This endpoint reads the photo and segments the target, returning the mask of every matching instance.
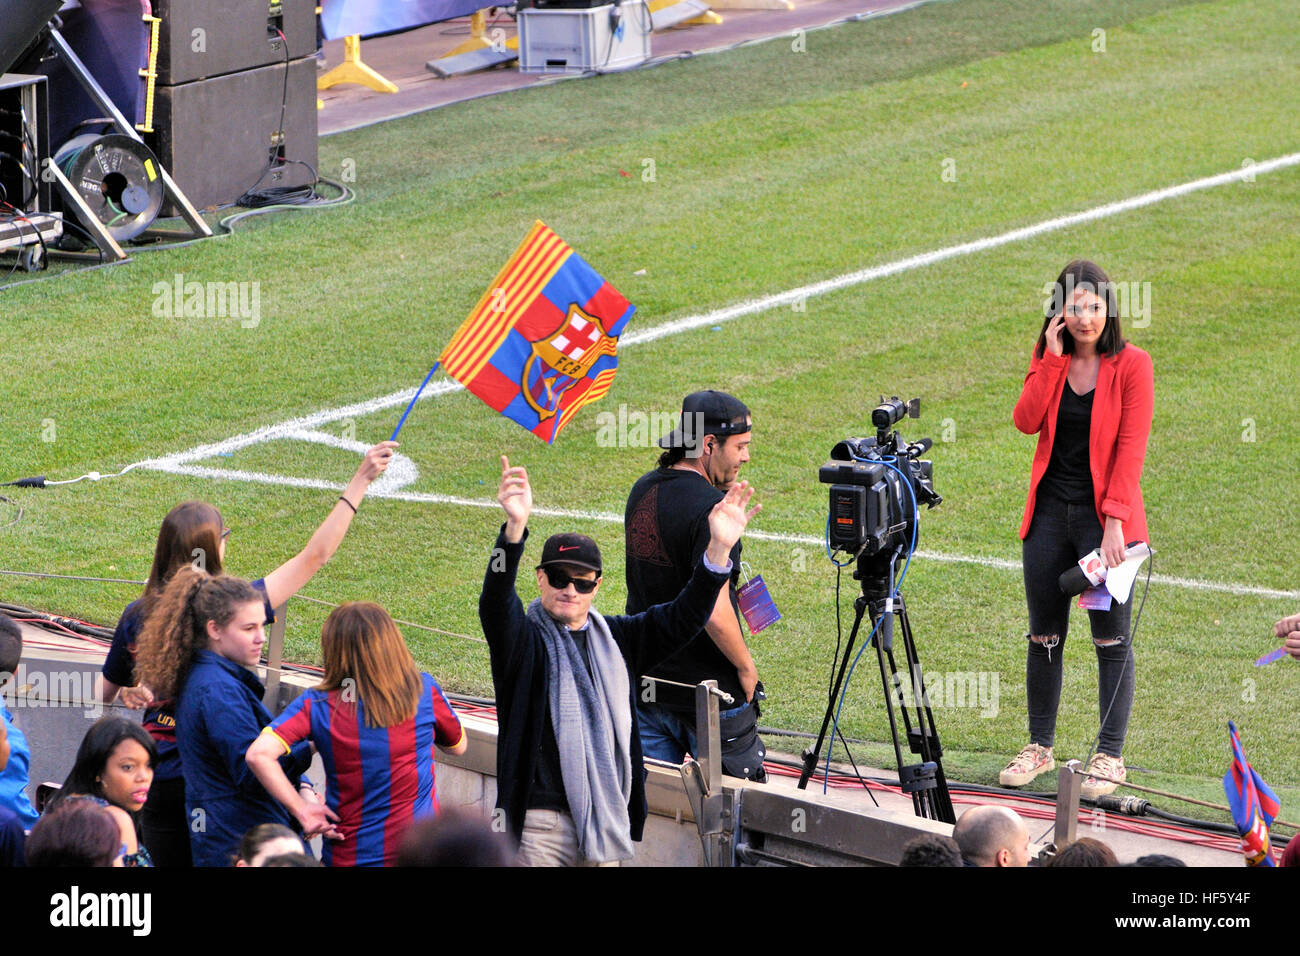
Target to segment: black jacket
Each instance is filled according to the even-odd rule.
[[[528,624],[524,606],[515,592],[515,581],[527,534],[516,545],[505,541],[503,525],[494,546],[493,555],[504,555],[504,560],[490,558],[480,599],[480,620],[489,645],[498,719],[497,767],[497,807],[505,811],[511,834],[518,840],[522,832],[549,702],[544,642],[536,627]],[[645,775],[636,711],[639,676],[688,642],[705,626],[728,574],[709,571],[701,559],[684,591],[673,602],[657,605],[638,615],[604,617],[628,667],[632,714],[631,755],[634,782],[628,808],[633,841],[641,840],[647,813],[644,781]]]

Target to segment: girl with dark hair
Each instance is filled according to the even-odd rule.
[[[123,717],[107,716],[95,722],[83,737],[71,771],[52,801],[49,809],[77,800],[88,800],[106,808],[118,826],[125,853],[122,865],[148,867],[154,865],[146,848],[140,841],[137,830],[137,815],[145,804],[154,775],[156,748],[152,738],[137,724]]]
[[[339,606],[329,616],[322,629],[324,676],[320,685],[292,702],[249,747],[245,759],[267,790],[294,815],[307,835],[326,835],[321,858],[330,866],[394,866],[402,837],[414,820],[438,813],[434,772],[434,745],[452,754],[462,754],[468,746],[461,724],[433,677],[419,671],[393,619],[377,603],[357,602]],[[295,791],[278,761],[296,745],[310,740],[324,762],[327,784],[326,805],[310,803]]]
[[[1001,784],[1020,787],[1055,766],[1052,752],[1062,681],[1062,654],[1068,626],[1070,599],[1058,587],[1058,577],[1098,547],[1108,568],[1123,562],[1127,544],[1148,540],[1140,480],[1153,412],[1153,376],[1151,356],[1123,339],[1115,289],[1104,271],[1092,262],[1078,259],[1065,267],[1056,282],[1013,418],[1018,430],[1039,435],[1020,533],[1029,617],[1027,676],[1029,743],[1000,773]],[[1082,793],[1090,799],[1112,791],[1126,778],[1122,750],[1134,693],[1134,661],[1129,641],[1131,600],[1089,611],[1092,637],[1098,659],[1101,729],[1096,748],[1088,762]]]
[[[278,856],[303,852],[304,846],[301,838],[285,825],[271,823],[256,825],[243,835],[233,865],[238,868],[263,867],[268,859]]]
[[[271,717],[262,700],[266,688],[254,673],[265,641],[265,597],[263,591],[242,579],[225,576],[214,577],[188,566],[175,573],[146,621],[139,642],[137,662],[141,679],[161,696],[175,699],[176,743],[184,770],[185,816],[189,820],[192,860],[195,866],[228,866],[244,833],[263,822],[292,823],[292,819],[263,789],[244,762],[244,752]],[[288,756],[286,771],[296,787],[311,788],[300,776],[311,761],[310,749],[303,745]]]
[[[136,644],[147,616],[158,603],[165,587],[179,569],[192,566],[216,576],[222,573],[229,530],[217,508],[202,501],[189,501],[176,506],[166,516],[159,531],[152,567],[143,595],[124,610],[103,668],[103,701],[109,704],[121,694],[123,704],[131,709],[146,708],[142,724],[157,741],[159,757],[152,797],[143,812],[144,836],[159,866],[190,866],[190,826],[184,812],[185,793],[180,760],[176,747],[176,717],[174,703],[147,682],[138,683],[135,671]],[[302,588],[337,550],[370,483],[387,469],[397,443],[386,440],[369,449],[347,488],[302,551],[270,573],[251,583],[262,592],[268,623],[274,619],[273,610]]]

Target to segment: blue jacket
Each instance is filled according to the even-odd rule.
[[[18,817],[24,828],[30,829],[39,817],[27,796],[26,789],[29,783],[30,748],[23,733],[18,729],[9,710],[0,702],[0,718],[4,723],[10,747],[10,755],[6,766],[0,772],[0,808],[8,809]]]
[[[194,866],[230,866],[244,832],[259,824],[273,821],[298,829],[289,812],[266,792],[243,758],[249,746],[273,718],[261,701],[266,688],[254,673],[212,651],[201,650],[184,680],[176,705],[178,746],[186,784],[186,804]],[[304,743],[282,758],[282,764],[295,787],[310,761],[310,747]]]

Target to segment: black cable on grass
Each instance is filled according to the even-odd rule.
[[[91,637],[101,640],[111,641],[114,635],[114,629],[77,620],[62,617],[8,603],[0,603],[0,611],[14,618],[30,619],[37,623],[47,623]]]
[[[323,184],[339,191],[338,197],[330,199],[320,198],[318,202],[293,204],[276,204],[234,213],[219,220],[216,224],[217,231],[213,236],[185,239],[174,242],[165,241],[155,235],[151,245],[133,245],[134,249],[144,252],[162,251],[179,248],[214,239],[225,238],[235,233],[234,226],[246,218],[263,215],[283,209],[293,209],[316,210],[351,204],[356,198],[356,193],[346,185],[321,176],[317,181],[317,186]]]
[[[1125,817],[1153,816],[1161,820],[1214,835],[1238,836],[1235,825],[1187,817],[1165,811],[1147,803],[1142,813],[1120,813]],[[995,786],[970,783],[950,783],[948,788],[954,793],[985,794],[1023,800],[1038,800],[1055,804],[1059,798],[1058,792],[1017,790]],[[767,756],[767,762],[796,770],[803,770],[802,762],[783,756]],[[858,781],[867,781],[884,786],[897,787],[899,783],[896,778],[866,777],[858,773]],[[1098,802],[1084,798],[1083,804],[1095,807]],[[760,728],[761,733],[774,733],[774,731]]]
[[[324,200],[317,192],[316,185],[321,181],[315,168],[303,161],[294,160],[284,162],[267,168],[252,189],[248,190],[236,201],[235,205],[250,209],[258,209],[271,206],[330,204],[328,200]],[[282,170],[291,165],[301,165],[311,172],[312,183],[301,186],[268,187],[260,190],[256,188],[272,170]]]
[[[1221,823],[1196,819],[1182,816],[1161,810],[1154,806],[1149,806],[1146,811],[1147,814],[1164,820],[1194,828],[1220,833],[1235,837],[1239,836],[1235,824]]]

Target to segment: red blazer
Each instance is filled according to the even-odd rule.
[[[1089,443],[1091,476],[1099,521],[1104,525],[1106,515],[1122,521],[1124,542],[1149,541],[1142,495],[1139,485],[1153,413],[1153,363],[1148,353],[1129,343],[1117,355],[1101,358],[1092,410]],[[1036,502],[1036,491],[1050,461],[1060,399],[1067,380],[1071,356],[1044,352],[1043,358],[1033,358],[1012,418],[1017,428],[1027,434],[1039,434],[1031,472],[1029,494],[1019,534],[1022,540],[1028,534]]]

